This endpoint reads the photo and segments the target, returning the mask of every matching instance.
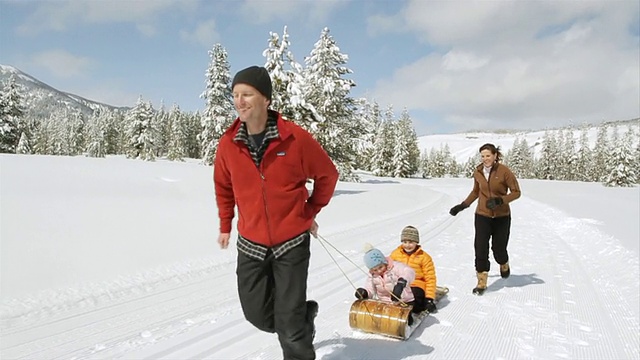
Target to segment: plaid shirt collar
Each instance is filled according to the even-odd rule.
[[[266,125],[265,130],[265,141],[281,137],[280,136],[277,125],[278,113],[272,110],[268,110],[268,116]],[[242,141],[249,146],[251,146],[249,140],[249,135],[246,127],[246,123],[242,122],[239,127],[237,132],[233,140],[236,142]]]

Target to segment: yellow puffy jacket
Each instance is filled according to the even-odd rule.
[[[391,253],[390,257],[394,260],[408,265],[415,271],[416,275],[415,280],[409,285],[412,287],[417,287],[422,288],[425,292],[425,297],[435,299],[436,295],[436,286],[437,282],[435,268],[431,256],[419,246],[412,254],[407,254],[403,249],[401,245]]]

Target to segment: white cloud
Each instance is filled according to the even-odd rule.
[[[20,35],[35,35],[49,30],[60,31],[66,31],[80,24],[127,22],[133,23],[143,34],[147,35],[155,33],[155,24],[160,14],[169,10],[178,9],[185,11],[192,11],[197,6],[197,1],[193,0],[124,1],[112,0],[91,1],[83,0],[62,0],[58,1],[44,1],[39,3],[36,9],[17,30]]]
[[[220,35],[216,29],[216,21],[213,19],[207,21],[199,23],[193,31],[189,31],[183,30],[180,34],[182,39],[190,42],[200,44],[210,49],[215,43],[220,41]]]
[[[637,35],[630,34],[631,25],[637,26],[638,2],[571,2],[571,6],[564,2],[433,2],[411,1],[402,12],[402,20],[413,33],[436,49],[427,56],[395,71],[391,77],[378,81],[373,97],[393,104],[395,108],[406,108],[442,114],[445,120],[458,129],[479,128],[536,128],[563,124],[632,118],[640,116],[640,52]]]
[[[282,20],[286,21],[295,18],[303,17],[310,24],[320,24],[325,22],[328,16],[341,7],[347,4],[350,0],[324,0],[320,1],[308,0],[283,0],[275,1],[253,0],[245,0],[239,8],[247,22],[262,24],[275,20]]]
[[[54,76],[60,78],[75,78],[85,76],[94,64],[92,60],[86,57],[78,56],[72,54],[64,50],[57,49],[36,53],[30,63],[34,66],[46,69],[50,73]]]

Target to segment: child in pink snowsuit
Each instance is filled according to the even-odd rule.
[[[410,267],[400,262],[395,261],[388,258],[378,249],[372,248],[365,253],[364,258],[365,264],[369,270],[369,275],[364,288],[358,288],[356,292],[356,297],[360,299],[376,298],[382,301],[410,303],[414,302],[414,296],[408,284],[412,283],[415,278],[415,271]]]

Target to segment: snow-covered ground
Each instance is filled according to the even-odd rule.
[[[510,248],[512,275],[508,280],[501,279],[493,262],[488,291],[481,297],[470,294],[474,284],[472,208],[452,218],[447,210],[465,197],[473,185],[470,179],[389,179],[363,176],[363,183],[340,183],[331,204],[319,214],[320,234],[330,245],[319,239],[313,241],[308,295],[320,303],[315,344],[319,359],[640,359],[639,188],[607,188],[599,184],[521,180],[523,197],[512,204],[513,220]],[[235,247],[222,251],[216,244],[218,222],[209,168],[193,163],[145,162],[113,157],[103,159],[2,155],[0,159],[0,359],[280,359],[281,355],[276,336],[257,331],[243,319],[235,286]],[[401,228],[412,223],[421,230],[422,244],[435,260],[439,284],[449,286],[450,294],[440,302],[440,312],[427,318],[408,341],[400,341],[352,331],[347,318],[355,287],[363,283],[362,246],[368,241],[388,253],[397,245]]]

